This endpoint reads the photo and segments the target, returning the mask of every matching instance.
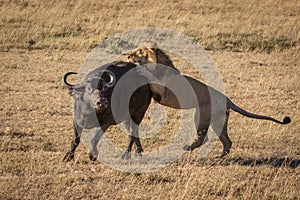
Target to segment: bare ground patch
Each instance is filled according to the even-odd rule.
[[[130,1],[95,3],[91,1],[63,2],[12,1],[0,3],[0,27],[2,34],[0,40],[1,55],[0,65],[1,81],[0,121],[0,199],[74,199],[78,198],[93,199],[266,199],[297,199],[299,195],[300,180],[299,161],[300,156],[299,139],[300,82],[299,75],[299,7],[296,1],[253,1],[249,2],[233,1],[188,2],[170,1],[165,3],[144,1],[135,2]],[[138,175],[115,171],[100,162],[90,162],[84,146],[80,145],[74,161],[67,163],[60,162],[69,147],[72,136],[72,102],[67,90],[62,88],[61,77],[66,71],[76,71],[91,49],[105,38],[121,31],[142,26],[151,26],[166,27],[180,31],[194,37],[200,45],[208,49],[223,78],[227,95],[236,103],[247,110],[280,118],[288,114],[292,119],[292,123],[284,127],[268,122],[249,119],[235,113],[231,114],[229,125],[229,134],[233,142],[231,154],[223,160],[217,158],[221,152],[221,143],[217,144],[207,158],[199,159],[199,150],[186,154],[177,162],[159,171]],[[177,119],[173,119],[171,114],[168,118],[169,126],[164,128],[155,138],[142,140],[146,152],[165,144]],[[127,138],[123,132],[121,138],[118,128],[113,127],[106,133],[110,138],[121,146],[127,142]],[[176,61],[176,65],[186,74],[199,77],[193,70],[185,66],[184,62]]]

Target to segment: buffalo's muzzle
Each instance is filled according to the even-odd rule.
[[[96,107],[99,109],[103,109],[108,107],[109,106],[109,102],[107,98],[101,98],[100,100],[96,102]]]

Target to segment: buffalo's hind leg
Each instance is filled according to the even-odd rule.
[[[139,137],[138,132],[138,125],[132,121],[128,121],[124,123],[126,124],[125,125],[127,130],[130,134],[129,136],[129,140],[127,148],[123,154],[122,154],[121,158],[124,159],[130,159],[131,157],[131,153],[133,145],[134,144],[135,144],[137,149],[137,153],[139,154],[144,151],[143,150]]]
[[[124,153],[122,154],[121,158],[124,159],[130,159],[131,157],[131,153],[133,144],[135,143],[137,150],[136,152],[139,154],[140,154],[144,151],[143,150],[139,137],[131,136],[131,134],[129,137],[129,141],[128,146]]]
[[[73,122],[73,125],[74,137],[71,143],[71,148],[66,154],[63,159],[63,161],[68,162],[74,159],[74,154],[76,149],[80,142],[80,140],[81,134],[83,129],[81,127],[77,126],[75,122]]]

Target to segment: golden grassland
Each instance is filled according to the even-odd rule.
[[[0,1],[0,55],[1,87],[0,124],[0,199],[173,199],[299,199],[300,177],[299,165],[300,155],[299,139],[300,83],[299,49],[300,33],[300,6],[297,0],[281,1],[277,0],[249,1],[234,0],[190,1],[104,1],[100,2],[88,1],[22,1]],[[187,153],[178,161],[159,171],[137,175],[114,170],[100,162],[91,162],[83,145],[79,145],[74,162],[63,163],[62,159],[69,147],[72,136],[72,104],[67,90],[62,88],[61,77],[66,71],[76,71],[91,50],[104,39],[122,31],[134,29],[141,27],[163,27],[182,32],[192,37],[207,50],[217,65],[224,82],[227,96],[245,109],[279,118],[289,115],[293,122],[285,127],[271,122],[249,119],[232,112],[229,123],[229,134],[233,142],[232,152],[224,159],[218,159],[222,148],[220,142],[206,158],[199,158],[199,148],[191,153]],[[169,127],[165,127],[162,132],[153,138],[141,140],[146,153],[165,142],[174,124],[178,123],[179,119],[168,117]],[[106,134],[120,145],[126,145],[127,137],[113,126]],[[194,76],[193,71],[185,68],[181,62],[176,60],[175,65],[185,73]]]

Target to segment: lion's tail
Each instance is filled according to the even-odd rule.
[[[275,119],[271,117],[260,115],[254,114],[247,111],[241,108],[234,104],[231,100],[227,98],[227,103],[229,107],[230,108],[235,111],[242,115],[246,116],[246,117],[258,119],[268,120],[281,124],[289,124],[291,121],[290,117],[286,116],[283,120],[284,121],[280,121]]]

